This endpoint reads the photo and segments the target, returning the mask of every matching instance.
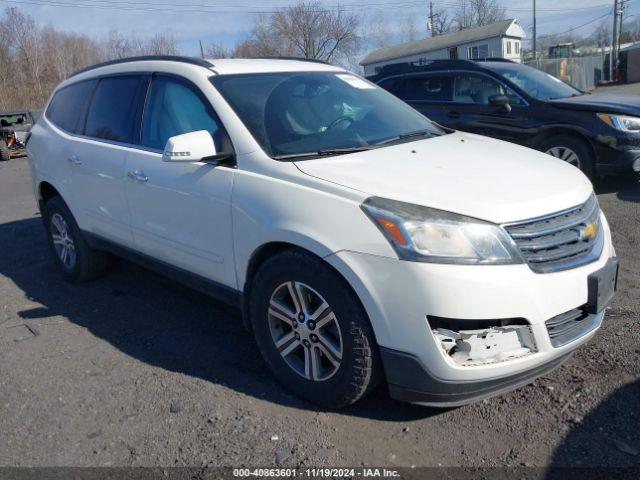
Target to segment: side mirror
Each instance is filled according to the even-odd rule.
[[[489,98],[489,104],[493,106],[500,107],[502,107],[507,113],[511,111],[511,106],[510,106],[508,97],[505,95],[494,95],[490,97]]]
[[[166,162],[207,162],[215,165],[219,165],[233,161],[234,156],[233,152],[218,152],[211,134],[205,130],[186,133],[168,138],[163,154],[162,160]]]

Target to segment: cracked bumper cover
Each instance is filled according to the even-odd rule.
[[[499,378],[477,381],[449,381],[437,378],[413,355],[387,348],[381,348],[380,352],[386,375],[390,394],[394,399],[428,406],[449,407],[456,407],[501,394],[525,385],[557,368],[572,356],[574,350],[525,371]]]

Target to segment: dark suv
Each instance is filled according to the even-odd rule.
[[[391,92],[436,122],[447,127],[514,142],[540,150],[565,160],[578,167],[591,178],[596,174],[617,173],[631,171],[640,172],[640,97],[618,94],[588,93],[578,90],[539,70],[506,60],[470,61],[437,60],[421,66],[406,63],[385,66],[379,73],[369,79]]]

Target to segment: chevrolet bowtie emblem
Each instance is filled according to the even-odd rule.
[[[578,231],[580,238],[580,240],[585,241],[590,241],[595,239],[597,235],[598,231],[598,222],[592,222],[585,226],[581,226]]]

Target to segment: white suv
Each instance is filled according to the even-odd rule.
[[[607,224],[587,179],[577,168],[550,156],[509,143],[443,129],[380,88],[355,75],[323,63],[285,59],[227,59],[210,61],[176,57],[145,57],[105,63],[72,75],[54,91],[44,114],[33,129],[27,146],[34,187],[57,266],[68,281],[86,280],[104,272],[107,252],[122,255],[240,307],[267,365],[281,382],[303,398],[331,408],[354,403],[384,378],[394,398],[429,405],[456,406],[524,385],[560,364],[598,329],[615,288],[618,267]]]

